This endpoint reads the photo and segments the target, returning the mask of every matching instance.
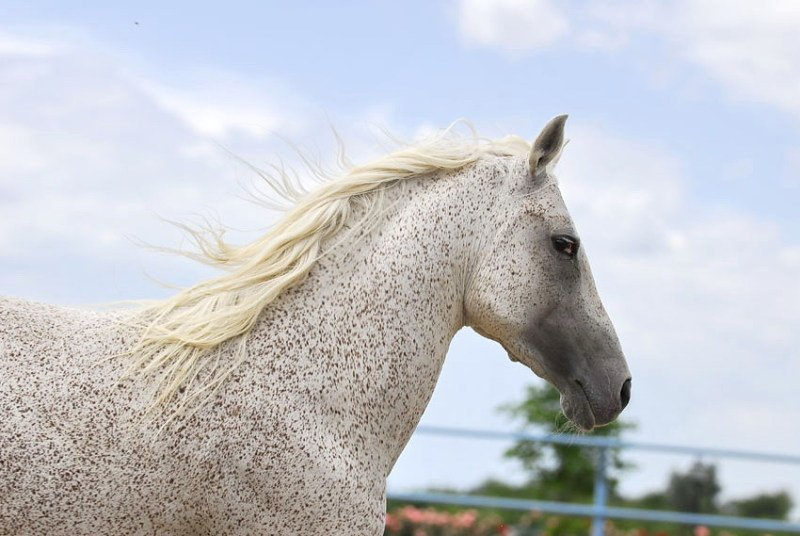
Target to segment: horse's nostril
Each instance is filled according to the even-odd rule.
[[[630,400],[631,383],[631,379],[627,379],[623,384],[621,392],[621,405],[623,410],[627,406]]]

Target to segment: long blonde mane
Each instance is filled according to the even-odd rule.
[[[158,383],[153,408],[162,407],[168,402],[175,402],[174,412],[179,413],[192,401],[213,395],[225,379],[246,357],[246,339],[262,311],[284,292],[302,282],[317,261],[331,249],[325,240],[338,233],[358,205],[368,210],[358,214],[381,214],[383,196],[378,194],[404,180],[444,170],[456,170],[474,162],[484,155],[518,155],[530,151],[530,144],[519,137],[511,136],[494,141],[457,135],[451,127],[415,145],[407,146],[369,163],[345,169],[338,178],[329,178],[315,191],[300,196],[291,186],[293,178],[280,168],[265,176],[271,187],[294,205],[283,218],[262,237],[242,246],[234,246],[224,240],[221,232],[202,233],[189,230],[200,251],[189,256],[224,269],[225,273],[191,286],[166,299],[143,306],[130,318],[142,336],[128,352],[134,359],[128,372],[157,375]],[[220,360],[223,344],[233,345],[234,360]],[[366,216],[354,224],[363,226]]]

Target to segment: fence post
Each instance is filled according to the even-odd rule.
[[[603,536],[605,526],[608,488],[607,473],[607,447],[599,447],[597,450],[597,463],[595,475],[594,492],[594,509],[595,513],[593,517],[591,535],[594,536]]]

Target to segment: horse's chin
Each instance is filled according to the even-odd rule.
[[[520,362],[529,368],[538,376],[553,384],[561,393],[561,407],[564,414],[569,420],[581,430],[587,432],[593,430],[597,425],[595,416],[587,396],[580,384],[570,386],[568,390],[562,389],[563,385],[559,386],[562,382],[553,381],[553,377],[534,359],[523,359],[504,343],[500,341],[512,362]]]
[[[561,405],[564,415],[574,424],[583,431],[587,432],[593,430],[596,425],[596,420],[587,397],[581,392],[573,393],[563,394],[561,398]]]

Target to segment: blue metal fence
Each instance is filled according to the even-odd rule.
[[[521,432],[504,432],[429,426],[418,426],[416,434],[491,440],[526,440],[540,443],[561,444],[590,447],[597,450],[598,460],[596,468],[593,504],[582,504],[444,493],[388,493],[387,497],[392,500],[422,503],[431,503],[525,511],[534,511],[592,518],[592,536],[603,536],[606,519],[618,519],[648,521],[747,529],[800,534],[800,523],[774,520],[717,515],[694,514],[682,512],[613,507],[608,505],[607,464],[609,450],[624,449],[640,450],[665,453],[740,459],[762,462],[800,465],[800,456],[727,449],[716,449],[634,442],[600,436],[558,435],[540,435]]]

